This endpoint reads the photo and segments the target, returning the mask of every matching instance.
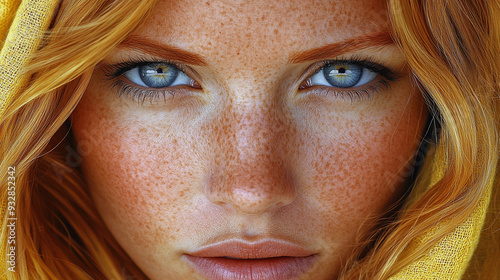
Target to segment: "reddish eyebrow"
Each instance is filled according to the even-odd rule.
[[[389,45],[394,43],[394,42],[389,32],[383,32],[373,35],[367,35],[358,37],[341,42],[331,44],[291,55],[289,59],[289,63],[298,63],[335,57],[343,53],[349,52],[354,50],[358,50],[369,47]],[[136,49],[152,55],[179,61],[189,64],[203,66],[208,64],[206,62],[201,56],[175,47],[156,43],[148,39],[137,36],[130,36],[120,43],[120,47]]]
[[[389,45],[394,43],[390,33],[388,32],[384,32],[373,35],[367,35],[358,37],[344,41],[327,45],[313,49],[291,55],[289,59],[289,63],[298,63],[316,60],[329,58],[333,58],[343,53],[363,49],[369,47]]]
[[[130,36],[118,45],[121,47],[136,49],[144,52],[151,55],[170,59],[175,60],[189,64],[202,66],[207,64],[205,60],[198,55],[189,52],[175,47],[156,43],[148,39],[137,36]]]

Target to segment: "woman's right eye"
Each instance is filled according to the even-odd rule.
[[[148,88],[162,88],[171,87],[179,85],[183,85],[192,86],[196,84],[196,82],[177,67],[171,64],[160,62],[153,62],[151,63],[142,64],[127,71],[123,75],[132,82],[140,86]]]

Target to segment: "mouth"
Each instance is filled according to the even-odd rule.
[[[252,243],[239,240],[229,240],[202,247],[202,248],[196,251],[188,253],[183,256],[185,259],[195,270],[209,279],[250,279],[275,280],[296,279],[308,271],[313,265],[317,258],[317,254],[298,245],[287,242],[276,240],[268,240]]]

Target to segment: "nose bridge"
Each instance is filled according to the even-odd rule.
[[[271,186],[280,183],[282,180],[281,176],[286,173],[283,160],[281,153],[281,142],[279,137],[283,129],[284,124],[276,117],[277,112],[273,106],[262,102],[255,104],[246,104],[240,107],[235,115],[234,132],[234,142],[235,162],[231,165],[233,169],[232,171],[235,181],[234,187],[243,189],[254,189],[263,193],[271,191]]]
[[[245,213],[259,213],[274,208],[289,204],[295,198],[295,190],[292,177],[287,170],[282,149],[287,124],[280,117],[279,108],[271,102],[266,102],[254,99],[250,102],[232,102],[223,120],[220,125],[226,128],[224,145],[219,146],[221,158],[215,166],[207,187],[207,196],[212,202],[230,207]]]
[[[276,153],[278,144],[274,141],[280,129],[283,129],[283,124],[280,124],[276,117],[276,109],[271,105],[261,102],[245,103],[234,106],[234,121],[231,126],[234,134],[234,147],[242,164],[247,161],[253,161],[259,158],[264,162],[275,159],[272,153]]]

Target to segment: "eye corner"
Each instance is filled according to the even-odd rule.
[[[197,90],[203,89],[200,83],[195,80],[196,79],[191,79],[190,84],[191,87],[195,89],[199,89]]]
[[[307,89],[311,87],[311,82],[310,75],[309,77],[305,79],[302,83],[299,84],[298,89],[298,90],[302,90]]]

